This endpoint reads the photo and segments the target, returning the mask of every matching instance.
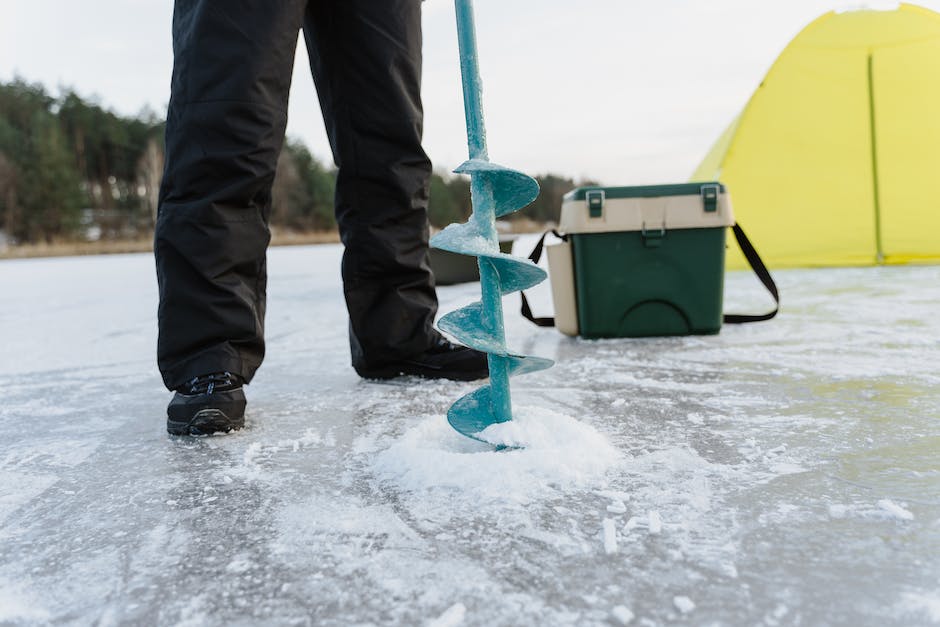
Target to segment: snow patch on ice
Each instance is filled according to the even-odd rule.
[[[554,450],[560,452],[588,452],[609,453],[611,457],[616,457],[617,453],[600,433],[589,426],[563,414],[545,408],[527,407],[514,408],[514,419],[510,421],[491,425],[478,435],[482,439],[497,446],[516,447],[541,450]]]
[[[458,602],[453,605],[438,617],[427,624],[427,627],[455,627],[464,621],[466,614],[466,608],[463,604]]]
[[[907,593],[902,596],[903,606],[903,610],[907,613],[913,613],[925,615],[934,623],[940,623],[940,591],[932,596],[921,593]]]
[[[428,417],[407,431],[387,449],[378,453],[372,462],[372,469],[380,479],[393,483],[403,490],[418,492],[434,489],[458,490],[480,497],[525,503],[550,486],[563,488],[587,485],[600,479],[621,460],[621,454],[603,435],[588,425],[549,409],[530,407],[517,407],[513,421],[490,427],[484,433],[489,441],[512,447],[525,447],[496,451],[491,446],[473,441],[456,434],[442,416]]]
[[[695,609],[696,605],[689,597],[685,596],[676,596],[672,599],[675,606],[682,614],[686,614],[691,612]]]
[[[613,608],[611,612],[612,617],[621,625],[628,625],[634,620],[634,613],[626,607],[622,605],[618,605]]]
[[[5,624],[9,623],[44,622],[50,619],[49,613],[38,605],[36,599],[24,594],[22,590],[16,590],[4,580],[0,585],[0,623]]]
[[[225,569],[227,572],[235,574],[243,574],[250,570],[254,564],[250,555],[242,553],[237,555],[235,558],[228,563]]]
[[[788,462],[782,462],[780,463],[771,464],[769,467],[770,472],[780,476],[785,475],[802,473],[807,472],[807,469],[797,464]]]
[[[47,474],[35,474],[20,472],[11,472],[0,469],[0,485],[4,486],[3,493],[0,493],[0,524],[4,521],[9,515],[41,494],[57,482],[55,475]]]
[[[180,619],[176,624],[177,627],[199,627],[207,624],[208,618],[206,608],[211,606],[207,601],[207,594],[199,594],[192,597],[186,605],[181,608]]]

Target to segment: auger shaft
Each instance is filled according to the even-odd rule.
[[[509,377],[509,363],[507,357],[491,353],[488,356],[492,410],[497,422],[504,422],[512,419]],[[505,342],[505,336],[502,323],[503,315],[500,291],[498,285],[498,274],[496,270],[488,260],[482,258],[478,260],[481,277],[481,286],[488,282],[492,285],[488,288],[482,288],[482,299],[484,312],[500,321],[498,325],[498,336]]]
[[[482,87],[480,78],[473,7],[472,0],[455,0],[458,29],[458,40],[469,154],[470,159],[488,160],[485,125],[482,103]],[[478,261],[484,317],[484,324],[501,342],[505,343],[500,283],[500,278],[495,268],[486,258],[480,257]],[[488,357],[492,410],[498,422],[504,422],[512,419],[508,360],[505,356],[489,353]],[[498,243],[498,235],[495,225],[495,204],[491,181],[480,177],[474,177],[471,184],[472,212],[471,219],[476,221],[480,232],[488,239]]]
[[[455,0],[458,36],[458,41],[469,151],[469,158],[487,160],[486,134],[482,106],[482,89],[479,69],[473,8],[472,0]]]
[[[491,425],[512,420],[509,380],[511,376],[539,371],[552,366],[552,360],[511,353],[506,342],[501,299],[504,295],[536,285],[546,278],[546,272],[530,261],[500,252],[495,219],[521,209],[538,196],[538,183],[523,173],[488,161],[472,0],[455,0],[462,81],[470,158],[454,171],[471,177],[472,212],[468,223],[452,224],[431,238],[431,246],[459,254],[477,256],[480,273],[481,300],[446,314],[438,320],[438,327],[470,347],[487,353],[490,378],[489,383],[458,399],[448,410],[448,421],[455,430],[470,438],[486,441],[481,434]]]

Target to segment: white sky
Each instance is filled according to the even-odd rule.
[[[550,172],[597,179],[609,185],[684,181],[747,100],[781,50],[810,21],[829,10],[858,4],[828,0],[578,0],[475,0],[490,159],[532,174]],[[134,114],[147,105],[162,114],[166,106],[172,62],[170,28],[172,2],[168,0],[0,0],[0,81],[18,75],[48,87],[71,86],[84,95],[96,95],[103,104],[121,113]],[[424,59],[425,147],[439,170],[451,170],[467,157],[452,0],[427,0],[424,5]],[[301,138],[321,160],[331,159],[302,43],[296,59],[287,135]],[[940,12],[940,0],[924,0],[919,3]]]

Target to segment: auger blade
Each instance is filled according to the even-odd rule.
[[[525,207],[537,198],[539,191],[538,183],[531,177],[523,173],[485,160],[472,159],[465,162],[453,172],[457,173],[466,174],[484,179],[493,191],[495,210],[495,217],[502,217]]]
[[[483,318],[483,308],[481,302],[475,302],[467,306],[449,313],[438,320],[438,327],[443,331],[450,334],[463,344],[484,352],[504,356],[508,354],[504,341],[484,325]]]
[[[547,277],[547,273],[529,260],[498,252],[498,241],[495,246],[481,234],[474,223],[452,224],[431,238],[430,243],[433,247],[464,255],[488,258],[495,266],[499,275],[501,293],[506,294],[526,289],[540,283]]]
[[[510,365],[510,376],[514,376],[527,374],[547,369],[554,365],[554,361],[552,360],[535,356],[527,356],[509,355]]]
[[[488,256],[496,269],[500,280],[500,290],[503,295],[530,288],[540,283],[547,277],[547,273],[528,259],[522,259],[509,255]]]
[[[493,414],[490,399],[490,386],[484,386],[467,395],[460,398],[450,408],[447,415],[448,422],[455,430],[465,436],[478,441],[486,442],[479,434],[491,425],[505,422]]]
[[[503,254],[499,250],[495,219],[521,209],[536,198],[539,190],[537,181],[522,173],[488,161],[472,7],[472,0],[455,0],[470,159],[454,171],[471,176],[472,215],[468,223],[450,225],[431,239],[431,246],[460,254],[479,257],[481,300],[444,316],[439,321],[439,327],[465,344],[488,353],[490,384],[459,399],[448,411],[448,421],[455,430],[470,438],[481,441],[480,433],[491,425],[512,420],[509,377],[538,371],[550,367],[554,362],[544,358],[513,355],[507,353],[501,298],[505,294],[532,287],[546,278],[546,273],[530,261]],[[496,443],[491,443],[498,448],[507,448]]]
[[[488,441],[479,436],[486,428],[494,424],[506,422],[495,415],[492,408],[490,386],[484,386],[461,398],[450,407],[447,415],[449,424],[457,431],[467,437],[483,442]],[[538,357],[514,356],[509,356],[511,374],[515,376],[535,372],[549,368],[555,363],[551,360]]]

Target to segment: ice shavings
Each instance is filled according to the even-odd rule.
[[[617,605],[611,611],[611,616],[620,625],[628,625],[634,620],[634,613],[624,605]]]
[[[609,555],[616,553],[618,549],[616,531],[615,525],[613,520],[607,517],[603,522],[603,541],[605,553]]]
[[[491,425],[478,434],[482,440],[497,446],[529,448],[539,450],[554,450],[566,454],[570,451],[580,451],[585,453],[592,451],[603,457],[609,456],[613,458],[618,456],[616,452],[603,436],[593,428],[568,416],[548,409],[531,407],[518,407],[514,409],[514,418],[510,421]]]
[[[457,254],[473,254],[477,256],[486,255],[496,255],[500,253],[498,243],[485,236],[477,230],[475,222],[453,223],[449,225],[433,237],[431,242],[432,246],[453,252],[463,251]]]
[[[655,510],[650,510],[644,518],[635,516],[631,516],[623,526],[623,533],[626,535],[630,534],[634,529],[641,528],[645,528],[650,535],[661,535],[663,527],[662,517],[659,512]]]
[[[298,437],[281,439],[271,442],[263,440],[251,442],[245,449],[242,455],[242,463],[241,467],[233,469],[235,474],[245,477],[257,477],[280,454],[299,453],[308,448],[320,446],[331,446],[335,444],[335,439],[329,432],[325,436],[315,429],[307,428]],[[226,483],[230,483],[234,480],[229,474],[221,478]],[[229,436],[230,441],[239,436]]]
[[[883,499],[878,501],[878,505],[883,511],[887,512],[890,516],[900,520],[904,520],[909,521],[914,519],[914,514],[902,506],[889,499]]]
[[[696,606],[694,602],[690,598],[686,596],[675,596],[673,599],[673,603],[680,613],[685,614],[692,612]]]
[[[662,518],[658,511],[653,510],[648,513],[648,530],[651,535],[659,535],[662,530]]]
[[[624,503],[630,500],[631,496],[629,493],[623,491],[613,490],[608,490],[598,490],[594,492],[599,496],[617,502]]]
[[[622,501],[617,500],[606,506],[606,510],[611,513],[618,514],[622,514],[626,513],[627,509],[625,503]]]
[[[461,491],[467,496],[525,503],[552,486],[585,486],[602,479],[607,471],[621,460],[621,454],[602,434],[590,426],[550,409],[522,406],[514,408],[515,419],[511,422],[492,426],[485,431],[489,440],[517,449],[496,451],[492,446],[468,440],[454,433],[442,416],[427,417],[409,429],[385,450],[377,453],[370,464],[376,475],[404,490],[417,492],[435,489]]]

